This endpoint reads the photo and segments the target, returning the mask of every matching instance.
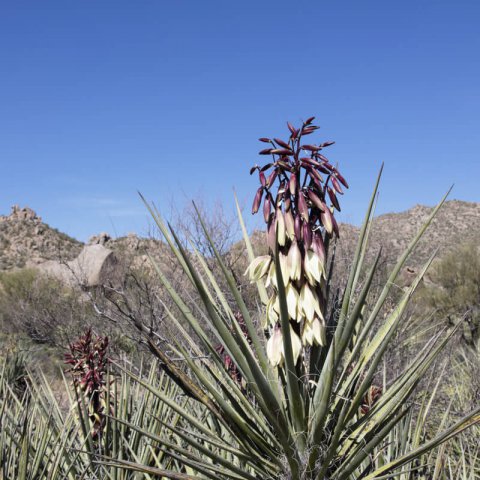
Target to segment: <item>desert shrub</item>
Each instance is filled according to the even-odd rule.
[[[458,247],[433,264],[431,270],[423,287],[419,292],[417,300],[424,308],[435,311],[436,318],[442,318],[454,325],[462,323],[461,329],[464,342],[468,345],[479,348],[480,324],[480,243],[468,243]]]
[[[0,311],[1,327],[3,331],[11,333],[22,332],[36,342],[52,345],[64,345],[70,338],[74,337],[95,317],[91,306],[76,289],[67,286],[60,281],[43,275],[32,268],[0,273]]]

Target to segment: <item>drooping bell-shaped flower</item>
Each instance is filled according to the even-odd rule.
[[[318,298],[313,292],[307,282],[302,287],[300,294],[299,306],[301,310],[307,321],[313,321],[315,314],[320,316],[322,315]]]
[[[278,311],[275,310],[275,304],[277,300],[277,298],[274,294],[269,300],[267,304],[266,311],[266,323],[265,327],[268,325],[273,326],[277,323],[279,319],[279,315]]]
[[[270,337],[267,343],[267,357],[270,363],[274,367],[278,367],[283,365],[285,358],[283,339],[283,335],[279,324],[276,324]],[[293,357],[294,365],[298,362],[302,349],[302,342],[299,336],[295,332],[291,326],[289,327]]]
[[[257,281],[264,277],[268,272],[271,262],[272,264],[272,259],[270,255],[262,255],[264,256],[259,256],[254,259],[247,268],[247,269],[244,275],[248,275],[249,279],[252,281]]]
[[[286,241],[286,231],[284,214],[280,208],[278,208],[276,214],[276,230],[278,243],[280,246],[284,246]]]
[[[283,362],[284,358],[283,342],[283,338],[280,327],[278,325],[274,327],[273,332],[268,341],[266,346],[267,354],[270,364],[274,367],[280,366]]]
[[[285,294],[286,292],[286,298],[289,317],[294,320],[297,320],[299,316],[299,311],[298,307],[299,303],[299,296],[298,292],[295,287],[291,284],[289,284],[286,289]]]
[[[290,279],[295,281],[300,280],[302,271],[302,258],[300,250],[296,241],[293,241],[289,249],[288,256],[287,255],[288,263],[288,267],[289,275]]]
[[[302,335],[302,340],[304,344],[326,346],[326,331],[325,326],[323,321],[316,317],[311,321],[306,321],[304,327]]]
[[[294,219],[291,208],[287,210],[284,216],[285,218],[285,223],[286,233],[288,237],[290,240],[294,240],[295,236],[295,232]]]
[[[318,255],[314,251],[310,249],[306,251],[304,261],[304,266],[305,274],[311,286],[315,285],[320,282],[321,278],[324,273],[324,267]]]

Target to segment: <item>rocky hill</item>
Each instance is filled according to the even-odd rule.
[[[71,260],[79,254],[82,248],[82,243],[55,229],[46,224],[33,210],[27,207],[21,208],[15,204],[11,209],[11,214],[4,216],[0,216],[0,270],[9,270],[38,264],[48,260],[55,260],[60,259]]]
[[[476,243],[480,246],[480,203],[467,202],[456,200],[452,200],[445,203],[420,241],[417,247],[407,262],[407,269],[415,270],[426,262],[433,252],[438,249],[437,257],[441,257],[460,245],[468,243]],[[430,215],[434,208],[417,205],[404,212],[383,214],[374,219],[369,240],[369,255],[373,256],[382,247],[383,262],[387,265],[392,265],[403,252]],[[348,262],[352,255],[358,238],[359,228],[344,224],[340,227],[342,236],[339,248],[340,261]]]
[[[41,264],[48,260],[71,261],[79,255],[85,245],[49,226],[30,208],[14,206],[10,215],[0,217],[0,270],[8,270]],[[453,200],[444,205],[408,263],[410,268],[415,269],[426,261],[435,248],[439,248],[439,257],[462,243],[473,242],[480,244],[480,204]],[[399,256],[432,211],[431,207],[418,205],[404,212],[384,214],[375,218],[370,239],[370,256],[382,246],[384,262],[390,265]],[[155,240],[138,238],[135,234],[113,240],[106,232],[90,238],[89,244],[100,244],[116,252],[121,256],[133,256],[137,264],[146,262],[145,250],[156,251],[164,251],[161,243]],[[338,251],[338,262],[347,266],[354,250],[359,228],[344,223],[341,227],[341,239]],[[263,235],[256,232],[253,237],[257,252],[262,253]]]

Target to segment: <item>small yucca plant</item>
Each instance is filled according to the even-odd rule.
[[[202,302],[193,311],[157,265],[160,280],[176,305],[176,311],[166,311],[176,331],[171,340],[175,359],[171,358],[153,336],[146,336],[151,350],[159,358],[164,369],[186,395],[186,403],[174,399],[138,376],[128,374],[176,412],[176,424],[166,424],[169,435],[155,437],[175,468],[158,470],[157,474],[169,478],[256,479],[360,479],[389,478],[400,470],[412,472],[419,468],[419,458],[469,426],[480,421],[480,407],[424,442],[402,440],[402,447],[380,454],[397,434],[410,435],[400,426],[411,413],[416,389],[420,381],[455,331],[443,331],[428,341],[417,353],[403,372],[380,387],[377,377],[385,353],[395,335],[409,301],[430,263],[430,259],[393,309],[385,310],[385,302],[401,268],[444,201],[439,204],[398,261],[378,297],[372,298],[371,286],[376,272],[380,253],[366,273],[364,264],[380,174],[368,207],[346,285],[341,296],[329,300],[334,258],[331,245],[339,233],[333,212],[340,209],[337,196],[349,185],[321,151],[332,143],[304,144],[302,139],[317,129],[311,117],[298,128],[289,125],[289,138],[285,140],[261,138],[271,146],[259,153],[272,156],[268,165],[253,167],[252,172],[258,171],[261,184],[254,198],[253,213],[262,207],[267,227],[268,256],[255,257],[239,211],[239,217],[251,263],[247,273],[257,283],[262,306],[259,323],[248,309],[234,278],[211,241],[211,246],[229,288],[229,295],[223,292],[204,259],[195,249],[187,251],[173,230],[167,227],[154,207],[147,205],[188,279],[197,290]],[[155,474],[139,462],[128,467],[146,473]],[[208,240],[209,233],[200,217]]]

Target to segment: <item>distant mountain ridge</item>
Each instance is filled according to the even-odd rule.
[[[417,267],[425,263],[437,248],[439,258],[459,245],[467,243],[475,243],[480,244],[480,203],[452,200],[446,202],[439,211],[430,226],[426,231],[407,263],[407,265]],[[369,250],[371,254],[382,248],[382,256],[391,265],[403,252],[419,230],[427,220],[434,207],[416,205],[405,212],[382,214],[374,219],[369,240],[370,245]],[[359,228],[344,223],[340,228],[342,238],[340,243],[345,249],[350,250],[355,246]]]
[[[73,260],[80,252],[85,244],[49,226],[30,208],[13,206],[10,215],[0,216],[0,270],[9,270],[42,263],[48,260]],[[426,261],[434,249],[438,248],[439,257],[461,244],[469,242],[480,244],[480,203],[452,200],[445,203],[408,262],[414,269]],[[384,261],[391,264],[399,256],[431,213],[432,207],[417,205],[406,211],[380,215],[374,219],[370,240],[370,255],[381,247]],[[127,250],[141,251],[138,244],[145,244],[152,248],[156,242],[131,235],[117,239],[111,239],[106,233],[93,237],[89,243],[100,243],[105,244],[114,251],[123,252]],[[340,259],[347,263],[351,257],[358,236],[359,228],[348,224],[340,224],[341,237],[338,250]],[[256,231],[253,237],[258,250],[262,250],[263,237]]]

